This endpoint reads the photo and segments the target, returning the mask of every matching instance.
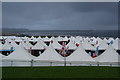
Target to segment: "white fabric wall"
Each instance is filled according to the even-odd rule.
[[[31,66],[31,62],[27,62],[25,61],[26,62],[21,61],[23,62],[17,61],[3,61],[2,64],[2,66]]]

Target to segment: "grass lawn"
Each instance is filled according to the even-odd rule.
[[[72,67],[66,67],[62,66],[64,67],[3,67],[2,72],[3,78],[120,78],[119,74],[120,66],[119,68],[117,67],[102,67],[92,66],[88,66]]]

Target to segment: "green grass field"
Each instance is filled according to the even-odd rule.
[[[3,78],[120,78],[119,74],[120,66],[119,68],[117,67],[105,67],[89,66],[90,67],[86,66],[81,66],[79,67],[3,67],[2,72]]]

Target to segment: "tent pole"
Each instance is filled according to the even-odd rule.
[[[52,62],[50,62],[50,66],[52,66]]]
[[[97,62],[97,66],[99,66],[99,62]]]
[[[11,68],[13,64],[13,61],[11,61]]]
[[[92,64],[89,65],[92,66]]]
[[[66,58],[64,53],[64,66],[66,66]]]
[[[31,61],[31,68],[33,65],[33,58]]]
[[[110,64],[110,67],[112,67],[112,64]]]
[[[70,62],[70,67],[72,65]]]

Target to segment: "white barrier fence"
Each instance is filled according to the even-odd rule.
[[[67,63],[63,62],[58,62],[52,61],[54,62],[46,61],[2,61],[2,64],[0,64],[1,67],[8,67],[6,66],[11,67],[17,66],[15,67],[19,66],[17,67],[26,67],[24,66],[28,67],[29,65],[29,67],[36,66],[107,66],[120,67],[120,63],[114,63],[110,62],[112,63],[108,62],[104,63],[94,62],[65,62]]]

